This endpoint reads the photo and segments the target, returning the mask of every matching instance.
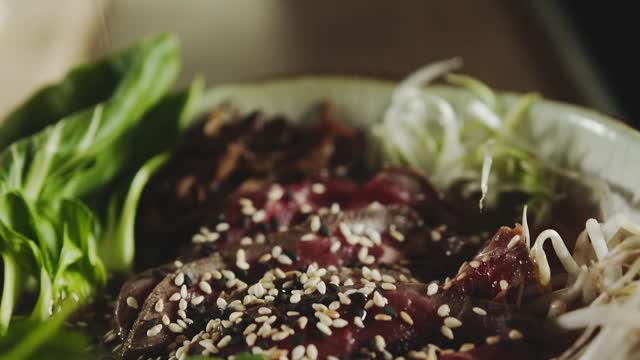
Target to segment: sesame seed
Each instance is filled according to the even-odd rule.
[[[320,294],[324,295],[326,292],[326,285],[323,281],[319,281],[316,286],[317,289]]]
[[[170,324],[170,320],[168,316],[169,315],[164,314],[162,317],[162,322],[164,325],[168,325]]]
[[[517,244],[520,240],[520,235],[517,234],[512,237],[507,246],[507,249],[510,249],[517,245]]]
[[[227,346],[230,342],[231,341],[231,337],[230,335],[226,335],[218,342],[217,347],[219,348],[223,348]]]
[[[179,287],[183,285],[184,281],[184,273],[178,273],[174,279],[174,284]]]
[[[445,304],[442,305],[437,308],[437,314],[441,317],[445,317],[449,315],[450,311],[450,309],[449,305]]]
[[[410,315],[406,312],[405,311],[401,311],[400,314],[400,318],[406,323],[410,325],[412,325],[414,324],[413,320]]]
[[[278,332],[272,335],[272,340],[275,341],[280,341],[286,339],[289,335],[289,333],[284,331],[280,331],[282,332]]]
[[[318,357],[318,352],[317,347],[313,344],[309,344],[307,347],[307,356],[312,360],[316,360]]]
[[[233,271],[227,270],[223,270],[221,271],[225,278],[232,280],[236,278],[235,273]]]
[[[364,328],[364,324],[362,318],[358,316],[357,316],[355,317],[354,318],[354,324],[359,327],[362,328]]]
[[[310,228],[313,233],[318,232],[321,226],[321,222],[320,218],[316,215],[315,215],[311,217],[310,224]]]
[[[301,213],[306,214],[311,213],[312,211],[312,207],[308,204],[302,204],[300,208]]]
[[[180,295],[182,298],[186,298],[188,294],[187,293],[187,289],[186,285],[183,284],[180,289]]]
[[[240,240],[240,244],[243,246],[248,246],[253,244],[253,239],[251,237],[245,236]]]
[[[374,320],[384,321],[388,321],[392,320],[392,317],[390,315],[384,314],[376,314],[374,318],[376,319]]]
[[[376,335],[374,338],[375,343],[376,347],[379,351],[384,351],[386,347],[386,343],[383,337],[379,335]]]
[[[188,305],[187,301],[185,299],[181,299],[179,303],[179,309],[182,310],[186,310]]]
[[[326,191],[326,187],[322,184],[320,183],[314,183],[311,187],[312,192],[316,194],[322,194]]]
[[[446,326],[446,325],[442,325],[440,329],[442,335],[451,340],[453,340],[454,336],[452,329]]]
[[[229,230],[230,227],[228,223],[224,222],[220,222],[216,227],[216,231],[220,232],[224,232],[228,230]]]
[[[271,253],[272,257],[276,258],[282,254],[282,247],[281,247],[277,245],[273,247]]]
[[[471,343],[465,343],[463,344],[462,344],[459,350],[460,352],[464,352],[469,351],[475,348],[475,345]]]
[[[252,216],[252,220],[254,223],[258,223],[263,222],[266,218],[266,212],[263,210],[257,210]]]
[[[316,327],[324,334],[328,336],[331,336],[333,333],[327,324],[323,323],[324,322],[320,322],[316,324]]]
[[[163,311],[164,307],[164,304],[163,299],[158,299],[154,307],[155,311],[159,313]]]
[[[305,345],[298,345],[292,350],[291,357],[292,360],[298,360],[302,359],[305,354],[306,350],[307,349],[303,346]]]
[[[168,328],[171,332],[176,333],[182,333],[184,330],[181,326],[176,323],[170,323],[169,325],[168,323]]]
[[[279,186],[272,186],[269,192],[268,193],[268,198],[273,201],[277,201],[281,199],[284,194],[284,193],[283,189]]]
[[[384,307],[387,303],[387,299],[378,292],[376,292],[378,291],[374,292],[373,299],[374,304],[379,307]]]
[[[209,283],[205,281],[201,281],[199,284],[199,286],[200,290],[207,294],[212,294],[212,289]]]
[[[153,337],[158,335],[162,329],[163,325],[162,324],[158,324],[148,329],[146,335],[149,337]]]
[[[348,325],[348,321],[339,318],[332,321],[332,326],[336,328],[342,328]]]
[[[500,280],[499,284],[500,288],[500,289],[504,291],[508,289],[509,285],[509,283],[505,280]]]
[[[345,280],[343,284],[345,286],[353,286],[354,284],[353,280],[349,278]]]
[[[184,319],[187,318],[185,310],[179,309],[177,312],[177,313],[180,317]]]
[[[196,305],[198,305],[204,301],[204,296],[198,296],[196,297],[191,299],[191,304]]]
[[[333,202],[330,209],[331,213],[336,214],[338,214],[340,211],[340,204]]]
[[[487,344],[492,345],[498,343],[500,339],[498,336],[490,336],[485,339],[485,340]]]
[[[306,325],[307,325],[308,321],[307,317],[303,316],[299,318],[298,318],[297,322],[300,328],[301,329],[305,329]]]
[[[397,289],[395,285],[391,283],[382,283],[381,286],[382,289],[390,291],[395,291]]]
[[[403,234],[396,229],[395,225],[391,224],[389,228],[389,235],[397,241],[399,242],[403,242],[405,239]]]
[[[308,233],[304,235],[299,239],[302,241],[311,241],[316,239],[316,235],[312,233]]]
[[[447,317],[444,319],[444,323],[447,327],[452,328],[456,328],[462,326],[462,322],[458,319],[454,317]]]
[[[480,262],[479,262],[475,260],[474,260],[469,263],[469,265],[473,268],[478,268],[480,266]]]
[[[290,297],[290,301],[292,304],[296,304],[296,303],[300,302],[301,298],[301,295],[299,293],[295,293]]]
[[[439,288],[437,284],[435,283],[430,283],[427,288],[427,294],[428,296],[432,296],[436,294],[437,293]]]
[[[341,242],[339,241],[334,241],[330,247],[330,251],[333,253],[336,253],[341,247]]]
[[[129,307],[136,309],[138,309],[138,301],[134,298],[130,296],[126,298],[126,302]]]
[[[474,307],[473,306],[472,311],[478,315],[483,316],[487,315],[487,311],[482,308],[478,307]]]
[[[524,338],[523,334],[519,331],[515,329],[513,329],[509,331],[508,335],[510,339],[515,340],[520,340]]]

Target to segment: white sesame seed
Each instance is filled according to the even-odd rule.
[[[452,329],[446,326],[446,325],[442,325],[440,329],[442,335],[451,340],[453,340],[454,336]]]
[[[318,292],[323,295],[326,293],[326,285],[323,281],[319,281],[316,286]]]
[[[340,211],[340,204],[333,202],[330,209],[331,213],[336,214],[338,214]]]
[[[126,302],[129,307],[136,309],[138,309],[139,305],[138,306],[138,301],[134,298],[130,296],[126,298]]]
[[[180,295],[182,298],[186,298],[188,294],[187,291],[186,285],[183,284],[180,289]]]
[[[384,314],[376,314],[374,318],[376,319],[374,320],[384,321],[388,321],[392,320],[392,317],[390,315]]]
[[[158,324],[148,329],[146,335],[149,337],[153,337],[158,335],[162,329],[163,325],[162,324]]]
[[[475,348],[475,345],[471,343],[465,343],[461,345],[459,350],[460,352],[464,352],[469,351]]]
[[[255,242],[258,244],[264,244],[266,240],[266,236],[263,233],[259,233],[255,235]]]
[[[170,320],[167,314],[164,314],[162,317],[162,323],[165,325],[169,325],[170,321]]]
[[[217,347],[219,348],[223,348],[227,346],[231,340],[231,336],[230,335],[226,335],[218,342]]]
[[[462,322],[458,319],[454,317],[447,317],[444,319],[444,323],[447,327],[452,328],[456,328],[462,326]]]
[[[473,268],[478,268],[480,266],[480,262],[479,262],[475,260],[474,260],[469,263],[469,265]]]
[[[183,285],[184,281],[184,273],[178,273],[174,279],[174,284],[179,287]]]
[[[308,204],[302,204],[300,208],[301,213],[306,214],[311,213],[313,211],[311,206]]]
[[[236,276],[234,272],[229,270],[221,270],[223,276],[224,274],[224,277],[230,280],[232,280],[236,278]]]
[[[254,333],[252,333],[246,336],[245,340],[247,343],[247,345],[252,346],[256,343],[256,340],[258,337],[259,336]]]
[[[290,298],[290,302],[293,304],[300,302],[301,298],[301,295],[298,293],[294,293]]]
[[[174,262],[174,266],[178,268],[180,268],[184,265],[183,264],[180,260],[175,260]]]
[[[281,331],[282,332],[278,332],[272,335],[272,340],[275,341],[280,341],[285,339],[289,336],[289,332]]]
[[[400,314],[400,318],[406,323],[410,325],[412,325],[414,324],[413,320],[410,315],[406,312],[405,311],[401,311]]]
[[[503,291],[508,289],[509,285],[509,283],[505,280],[500,280],[499,285],[501,290],[503,290]]]
[[[228,304],[226,300],[222,298],[218,298],[216,301],[217,306],[221,309],[226,309],[226,308]]]
[[[510,339],[515,340],[520,340],[524,338],[523,334],[519,331],[515,329],[513,329],[509,331],[508,335]]]
[[[309,344],[307,347],[307,356],[308,356],[310,360],[316,360],[318,357],[318,352],[317,347],[313,344]]]
[[[158,299],[154,307],[155,311],[159,313],[163,311],[164,307],[164,304],[163,299]]]
[[[179,309],[182,310],[186,310],[188,306],[188,304],[186,300],[185,299],[181,299],[179,303]]]
[[[339,241],[335,241],[331,244],[330,249],[330,250],[332,253],[336,253],[341,247],[341,242]]]
[[[282,254],[282,247],[281,247],[277,245],[273,247],[271,253],[272,257],[276,258]]]
[[[321,331],[323,333],[328,336],[330,336],[332,335],[332,331],[326,324],[322,322],[318,322],[316,325],[317,329]]]
[[[305,329],[306,326],[308,322],[308,318],[304,316],[298,318],[297,322],[300,328],[301,329]]]
[[[313,233],[318,232],[321,226],[321,222],[320,218],[316,215],[313,215],[310,220],[310,228]]]
[[[485,339],[485,340],[487,344],[492,345],[498,343],[500,339],[498,336],[490,336]]]
[[[253,239],[251,237],[245,236],[240,240],[240,245],[244,246],[248,246],[253,244]]]
[[[230,227],[228,223],[224,222],[220,222],[216,227],[216,231],[220,232],[224,232],[228,230],[229,230]]]
[[[268,198],[273,201],[277,201],[281,199],[284,194],[284,193],[283,189],[279,186],[275,185],[274,187],[273,185],[268,193]]]
[[[442,305],[437,308],[437,314],[441,317],[445,317],[449,315],[450,313],[450,309],[449,305],[445,304]]]
[[[177,312],[177,313],[182,319],[186,319],[187,317],[185,310],[179,309]]]
[[[191,304],[196,305],[198,305],[204,301],[204,296],[198,296],[191,299]]]
[[[364,328],[364,324],[362,318],[357,316],[355,317],[354,318],[354,324],[359,327],[362,328]]]
[[[326,190],[326,186],[320,183],[314,183],[311,187],[312,192],[316,194],[323,194]]]
[[[308,233],[302,236],[301,236],[300,240],[303,241],[311,241],[316,239],[316,235],[312,233]]]
[[[354,284],[353,280],[349,278],[345,280],[343,284],[345,286],[353,286]]]
[[[314,316],[320,320],[320,322],[321,322],[328,326],[329,326],[332,324],[332,320],[329,316],[324,313],[316,311],[314,315],[316,315]]]
[[[507,246],[507,249],[510,249],[517,245],[517,244],[520,240],[520,235],[517,234],[512,237]]]
[[[287,255],[283,254],[282,254],[277,257],[277,261],[282,264],[285,265],[292,265],[293,263],[293,261]]]
[[[211,273],[213,278],[217,280],[219,280],[223,277],[221,272],[217,270],[213,270]]]
[[[395,291],[397,289],[395,285],[391,283],[382,283],[381,286],[382,289],[390,291]]]
[[[292,360],[299,360],[303,358],[305,354],[306,350],[307,349],[303,346],[305,345],[298,345],[292,350],[291,357]]]
[[[435,230],[433,230],[430,232],[431,238],[434,242],[437,242],[441,240],[442,238],[442,234],[439,232]]]
[[[199,286],[200,290],[207,294],[212,294],[212,289],[209,283],[205,281],[201,281],[199,284]]]
[[[266,212],[262,209],[255,212],[252,217],[252,221],[255,223],[259,223],[264,221],[266,218]]]
[[[405,239],[403,234],[396,229],[395,225],[391,224],[389,228],[389,235],[394,239],[399,242],[403,242]]]
[[[345,319],[337,318],[339,319],[334,319],[332,322],[332,326],[336,328],[342,328],[348,325],[348,321],[344,320]]]
[[[478,315],[483,316],[487,315],[487,311],[479,307],[474,307],[473,306],[472,311]]]
[[[182,333],[184,330],[181,326],[176,323],[170,323],[169,325],[168,323],[168,328],[171,332],[176,333]]]
[[[373,299],[374,304],[379,307],[384,307],[387,303],[387,299],[378,292],[376,292],[378,291],[374,292]]]
[[[380,351],[384,351],[386,347],[386,343],[383,337],[379,335],[376,335],[374,338],[375,344],[378,350]]]

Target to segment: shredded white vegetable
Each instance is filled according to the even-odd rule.
[[[479,201],[479,207],[481,211],[483,208],[483,202],[486,196],[488,191],[488,187],[489,177],[493,160],[492,153],[492,148],[493,142],[489,142],[485,148],[484,157],[481,174],[481,197]]]
[[[548,260],[543,248],[545,242],[549,239],[552,241],[553,248],[565,270],[572,275],[577,275],[579,271],[579,267],[571,255],[560,235],[554,230],[548,229],[540,233],[537,238],[531,251],[531,253],[538,267],[540,275],[540,280],[543,286],[547,286],[549,283],[551,275]]]

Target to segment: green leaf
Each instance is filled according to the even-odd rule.
[[[90,358],[87,350],[90,344],[89,339],[75,332],[63,329],[64,322],[81,304],[70,299],[64,302],[57,313],[52,316],[45,323],[40,323],[32,319],[19,320],[13,325],[8,334],[0,339],[0,360],[45,359],[78,358]]]
[[[18,141],[0,154],[0,184],[5,187],[4,191],[11,189],[20,189],[28,200],[36,199],[50,184],[60,184],[60,181],[73,178],[77,170],[92,166],[95,161],[95,157],[107,150],[126,132],[136,126],[146,111],[158,101],[171,87],[177,75],[178,69],[177,41],[174,36],[162,35],[147,40],[127,51],[106,60],[115,71],[123,75],[108,99],[84,110],[72,113],[30,137]],[[94,188],[84,190],[89,191],[109,181],[110,177],[104,177],[101,182],[96,182]],[[49,194],[56,193],[56,188],[47,190]],[[83,194],[66,193],[67,196],[75,196]]]
[[[116,212],[119,202],[118,198],[114,197],[111,201],[110,206],[110,214],[107,224],[107,230],[105,233],[101,248],[101,254],[108,268],[113,271],[124,272],[130,270],[134,260],[135,250],[135,243],[134,236],[136,212],[139,200],[146,184],[155,172],[170,159],[170,153],[162,153],[152,158],[140,169],[132,180],[120,211]]]

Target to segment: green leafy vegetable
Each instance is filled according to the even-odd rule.
[[[24,339],[25,348],[15,347],[12,358],[23,358],[47,337],[64,317],[66,299],[73,299],[79,304],[86,302],[106,282],[106,271],[98,252],[98,240],[103,235],[94,210],[101,211],[99,207],[90,209],[85,203],[108,183],[118,176],[127,173],[136,162],[127,163],[127,158],[132,158],[133,146],[124,146],[123,139],[129,140],[142,121],[144,116],[170,89],[177,75],[179,66],[176,39],[166,34],[148,39],[125,51],[90,65],[85,65],[73,71],[59,84],[44,89],[9,116],[4,125],[0,143],[2,147],[19,138],[0,153],[0,254],[3,260],[4,276],[2,299],[0,306],[0,335],[13,338],[25,335],[13,330],[14,310],[22,296],[35,296],[36,301],[28,318],[30,322],[43,322],[38,331]],[[137,184],[130,201],[135,204],[141,190]]]

